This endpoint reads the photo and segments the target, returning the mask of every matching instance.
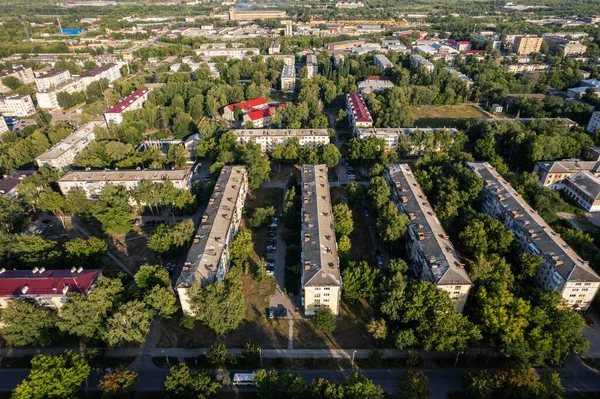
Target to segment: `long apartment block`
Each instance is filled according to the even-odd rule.
[[[222,170],[196,233],[192,244],[188,252],[184,266],[176,284],[183,312],[189,315],[194,315],[190,305],[189,289],[196,284],[203,286],[224,280],[225,276],[229,269],[229,248],[233,239],[238,232],[242,218],[242,213],[248,189],[248,177],[246,168],[242,166],[224,166]]]
[[[488,162],[483,163],[467,163],[468,168],[477,176],[484,181],[484,188],[482,192],[482,207],[484,212],[502,222],[506,228],[513,231],[515,240],[520,244],[522,252],[536,256],[541,256],[543,260],[543,265],[538,271],[535,277],[536,281],[541,287],[560,292],[563,299],[563,303],[577,310],[586,310],[590,305],[600,285],[600,276],[564,241],[522,197]]]
[[[237,141],[241,143],[254,142],[260,145],[263,152],[267,153],[271,152],[274,146],[280,144],[284,144],[291,139],[298,139],[299,143],[301,147],[307,146],[316,147],[330,143],[330,137],[328,129],[235,129],[231,130],[237,137]]]
[[[35,160],[39,167],[51,167],[57,170],[64,170],[70,167],[75,157],[85,149],[91,142],[95,140],[95,129],[99,127],[106,127],[105,121],[93,121],[84,125],[80,128],[40,155]]]
[[[349,122],[354,132],[361,128],[369,128],[373,126],[373,120],[364,100],[362,96],[363,95],[351,93],[353,94],[346,94],[346,110],[349,120]]]
[[[365,129],[356,129],[356,135],[358,139],[365,139],[372,137],[378,138],[384,140],[386,149],[391,150],[397,150],[399,149],[410,154],[422,154],[425,150],[425,145],[424,143],[417,145],[411,137],[420,134],[436,134],[445,131],[449,132],[452,136],[457,133],[457,129],[447,128],[449,129],[433,128],[367,128]]]
[[[191,186],[192,169],[191,166],[186,168],[178,169],[144,170],[85,170],[70,171],[58,180],[59,187],[62,193],[66,195],[71,189],[80,189],[85,192],[88,199],[97,199],[106,185],[122,186],[131,191],[138,187],[142,181],[146,180],[158,184],[164,184],[167,180],[171,181],[176,189],[183,190],[189,190]]]
[[[392,192],[392,200],[401,212],[410,217],[410,224],[408,230],[407,248],[415,275],[421,280],[433,283],[440,289],[446,291],[455,303],[458,312],[462,312],[472,283],[445,230],[442,226],[427,198],[421,188],[408,164],[386,164],[384,176]]]
[[[332,209],[327,166],[322,164],[308,164],[302,166],[301,172],[302,184],[301,195],[302,199],[301,224],[301,237],[302,251],[301,255],[302,271],[301,279],[302,289],[302,304],[305,316],[312,316],[320,307],[329,307],[334,315],[339,314],[339,306],[341,295],[342,283]]]

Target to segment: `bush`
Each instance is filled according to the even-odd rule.
[[[317,328],[322,331],[328,333],[335,331],[336,327],[336,316],[334,315],[329,307],[318,308],[313,319],[313,320]]]
[[[275,209],[271,206],[269,207],[261,208],[257,208],[254,210],[252,218],[250,220],[250,226],[254,228],[263,227],[269,224],[270,220],[275,214]]]

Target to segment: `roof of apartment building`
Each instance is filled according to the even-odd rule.
[[[0,181],[0,195],[8,193],[14,189],[24,178],[33,175],[35,172],[35,170],[23,170],[21,171],[15,171],[1,180]]]
[[[156,169],[134,170],[100,170],[78,171],[70,171],[60,178],[58,182],[72,182],[76,181],[89,182],[96,182],[135,181],[149,180],[150,181],[163,181],[167,180],[176,181],[184,180],[191,170],[191,167],[176,169]]]
[[[394,164],[385,166],[393,183],[392,189],[397,193],[398,198],[411,220],[411,225],[427,262],[430,270],[435,279],[435,283],[445,285],[453,284],[467,285],[472,283],[447,234],[442,226],[431,205],[419,185],[408,164]]]
[[[302,177],[302,230],[304,235],[302,245],[304,263],[303,268],[303,286],[341,286],[341,278],[334,225],[327,169],[327,165],[302,165],[301,173]]]
[[[32,270],[8,270],[0,269],[0,297],[41,296],[49,296],[64,295],[68,292],[87,293],[91,288],[101,274],[101,270],[92,269],[86,270],[79,269],[63,270],[48,270],[36,268]]]
[[[295,77],[295,71],[294,67],[288,65],[284,65],[282,69],[282,72],[281,77],[284,78],[291,78]]]
[[[235,107],[239,107],[244,111],[249,111],[259,106],[268,105],[268,103],[264,97],[260,97],[250,100],[244,101],[237,103],[227,105],[228,109],[233,112],[235,108]]]
[[[572,174],[583,171],[593,171],[595,172],[600,171],[600,162],[596,161],[585,161],[574,159],[567,159],[559,161],[541,161],[536,163],[537,167],[542,170],[548,173],[567,173]]]
[[[100,74],[116,66],[116,64],[111,62],[109,62],[100,65],[88,71],[85,71],[79,76],[84,77],[92,77]]]
[[[549,257],[555,262],[554,268],[566,281],[600,281],[600,277],[591,268],[588,263],[583,260],[545,221],[499,173],[488,162],[478,163],[466,163],[471,170],[483,180],[485,188],[490,194],[496,196],[504,209],[514,215],[515,223],[527,234],[529,238],[545,257]]]
[[[240,137],[260,137],[264,136],[277,137],[289,137],[312,136],[325,136],[329,137],[329,133],[328,129],[235,129],[230,131]]]
[[[351,94],[346,94],[347,103],[348,101],[351,106],[355,122],[373,122],[371,116],[361,95],[353,93]]]
[[[2,78],[15,73],[28,69],[22,66],[19,66],[2,72],[0,72],[0,78]]]
[[[585,171],[581,171],[571,176],[567,177],[568,182],[594,201],[598,200],[600,196],[600,179],[589,172]]]
[[[134,91],[129,95],[120,101],[112,107],[105,111],[105,114],[119,114],[127,110],[128,107],[138,99],[150,91],[148,88],[143,88]]]
[[[275,111],[276,109],[285,107],[285,104],[278,104],[280,105],[273,106],[263,109],[259,110],[255,110],[248,113],[247,116],[250,120],[254,121],[270,117]]]
[[[52,69],[47,72],[36,77],[36,79],[53,78],[51,77],[57,76],[66,72],[68,71],[65,69]]]
[[[376,136],[381,135],[385,136],[396,135],[400,136],[403,135],[408,135],[419,132],[425,133],[430,132],[434,133],[440,131],[448,131],[452,135],[456,134],[459,130],[452,128],[358,128],[358,137],[363,137],[368,135],[372,135]]]
[[[58,158],[80,141],[84,140],[88,136],[93,133],[96,127],[106,126],[105,121],[91,121],[84,125],[52,147],[37,157],[35,159],[44,160],[50,160]]]
[[[37,92],[40,93],[45,93],[65,91],[65,87],[66,87],[73,84],[78,82],[79,78],[72,77],[68,79],[59,83],[58,85],[49,87],[43,90]]]
[[[189,287],[195,282],[199,282],[203,285],[215,282],[225,276],[217,276],[218,267],[224,248],[224,242],[229,231],[235,210],[235,205],[241,193],[243,179],[247,172],[245,166],[226,166],[221,169],[221,172],[202,218],[202,221],[196,232],[195,239],[188,252],[186,259],[186,267],[181,273],[177,281],[176,287]]]

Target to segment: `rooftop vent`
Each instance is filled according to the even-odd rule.
[[[26,294],[28,291],[28,284],[25,284],[22,289],[21,292],[22,290],[22,294]]]

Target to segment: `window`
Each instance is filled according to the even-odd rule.
[[[572,292],[576,292],[580,290],[578,289],[573,289]]]
[[[455,286],[456,291],[457,290],[459,290],[463,287],[459,286]]]
[[[581,286],[583,284],[579,283],[574,284],[577,286]]]
[[[586,288],[581,289],[582,292],[586,292],[589,290]]]
[[[316,304],[320,304],[320,299],[314,299],[314,303]]]
[[[583,284],[586,286],[588,286],[592,284],[588,282]]]
[[[315,287],[315,291],[318,291],[322,289],[319,287]]]
[[[580,294],[579,297],[585,297],[585,294]]]
[[[314,296],[316,298],[320,297],[320,294],[319,293],[315,293]]]
[[[325,303],[329,302],[329,299],[324,299],[323,302]]]
[[[329,287],[325,287],[324,290],[330,290],[330,288]]]
[[[325,297],[327,297],[331,294],[327,293],[324,293],[323,296]]]
[[[576,303],[581,303],[584,301],[580,300],[577,300]]]
[[[453,294],[455,295],[459,295],[460,293],[460,291],[454,291]]]
[[[576,295],[575,294],[571,294],[571,295],[568,296],[570,297],[575,297]]]

